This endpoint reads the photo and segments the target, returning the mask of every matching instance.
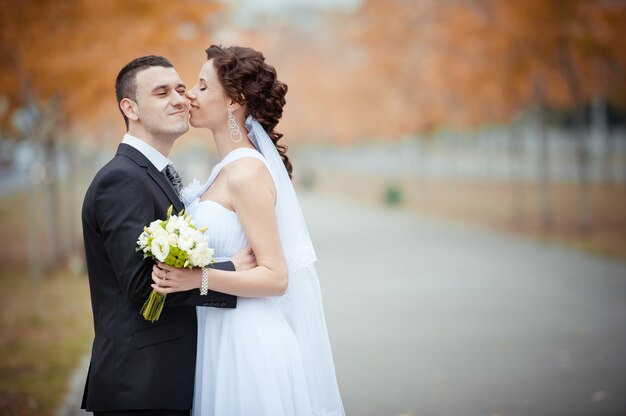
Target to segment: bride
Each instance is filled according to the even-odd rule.
[[[292,166],[286,153],[286,146],[277,143],[282,135],[274,130],[282,114],[288,86],[277,79],[275,69],[266,63],[262,53],[249,48],[212,46],[206,50],[208,60],[201,68],[197,84],[186,95],[191,102],[190,121],[192,126],[212,130],[220,160],[204,185],[196,181],[183,190],[183,201],[197,226],[208,227],[209,246],[215,248],[215,259],[231,257],[238,250],[249,245],[256,256],[257,267],[245,271],[227,272],[214,269],[175,269],[159,262],[153,271],[154,289],[164,294],[192,289],[211,290],[238,296],[237,309],[198,308],[198,342],[193,415],[286,415],[344,416],[326,327],[318,279],[314,264],[316,258],[291,180]]]

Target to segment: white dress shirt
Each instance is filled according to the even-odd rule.
[[[170,160],[157,150],[142,140],[136,137],[126,133],[123,138],[122,143],[127,144],[138,150],[140,152],[156,167],[156,169],[162,172],[168,164],[173,164]]]

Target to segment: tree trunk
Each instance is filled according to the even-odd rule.
[[[68,251],[73,255],[80,249],[80,242],[79,235],[80,227],[76,227],[79,223],[81,214],[78,203],[79,199],[79,192],[80,186],[79,182],[83,177],[77,150],[74,146],[68,146],[67,150],[70,176],[67,182],[67,196],[66,207],[68,223],[67,222],[68,238]]]
[[[521,227],[524,225],[524,209],[525,199],[524,188],[525,182],[523,176],[523,137],[519,131],[519,127],[513,122],[509,125],[510,137],[509,141],[510,175],[511,211],[511,220],[514,225]]]
[[[31,282],[37,283],[41,278],[42,271],[41,240],[40,230],[38,218],[39,199],[39,192],[40,186],[37,182],[37,178],[31,173],[30,182],[34,185],[27,191],[28,195],[28,268]],[[33,168],[31,166],[31,172]]]
[[[576,155],[577,171],[578,193],[578,227],[581,232],[585,233],[589,231],[591,226],[591,216],[588,193],[589,189],[589,152],[587,144],[585,140],[584,111],[580,79],[572,63],[571,54],[568,48],[562,47],[561,52],[561,63],[569,88],[571,96],[574,102],[574,133],[576,141]]]
[[[543,105],[539,105],[536,111],[537,125],[539,137],[539,175],[541,199],[541,226],[544,231],[551,229],[553,225],[553,208],[551,188],[551,168],[549,150],[549,146],[545,123],[544,110]]]
[[[583,233],[589,232],[591,228],[591,214],[589,202],[589,150],[585,139],[584,118],[584,114],[582,106],[575,109],[575,122],[576,152],[578,184],[578,204],[579,230]]]
[[[54,142],[47,138],[44,144],[45,165],[46,174],[43,186],[43,194],[44,198],[43,205],[43,213],[44,223],[48,231],[46,234],[45,268],[50,270],[56,267],[61,259],[61,250],[63,238],[60,225],[59,208],[59,194],[57,184],[57,177],[56,158]]]
[[[600,173],[601,181],[604,183],[609,183],[613,182],[612,162],[612,144],[608,130],[608,121],[606,100],[602,97],[598,96],[592,101],[591,122],[592,137],[595,143],[602,143],[602,156],[603,162],[601,166],[602,171]]]

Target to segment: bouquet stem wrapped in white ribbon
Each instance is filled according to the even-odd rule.
[[[182,211],[177,215],[172,215],[173,207],[169,206],[166,220],[155,220],[146,227],[139,237],[137,243],[137,251],[143,252],[144,258],[152,258],[171,266],[179,268],[186,267],[205,267],[212,263],[214,250],[208,247],[208,239],[205,235],[206,228],[196,228],[190,215]],[[165,300],[165,296],[153,290],[144,304],[140,312],[146,320],[153,322],[159,319]]]

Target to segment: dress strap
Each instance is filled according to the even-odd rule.
[[[263,156],[258,150],[249,148],[237,148],[226,155],[218,165],[220,166],[220,169],[225,166],[235,161],[243,158],[250,157],[256,158],[264,162],[265,162],[265,158]]]
[[[208,189],[217,177],[222,169],[229,164],[238,160],[249,157],[255,158],[261,160],[267,167],[267,163],[265,159],[256,149],[244,148],[237,148],[226,155],[213,169],[211,173],[207,182],[206,187]]]
[[[218,163],[213,168],[207,180],[204,184],[201,184],[195,179],[187,188],[182,190],[182,199],[186,206],[205,193],[215,180],[219,174],[222,168],[235,161],[243,158],[252,157],[260,160],[269,168],[266,160],[262,154],[255,149],[245,148],[237,148],[229,153]]]

